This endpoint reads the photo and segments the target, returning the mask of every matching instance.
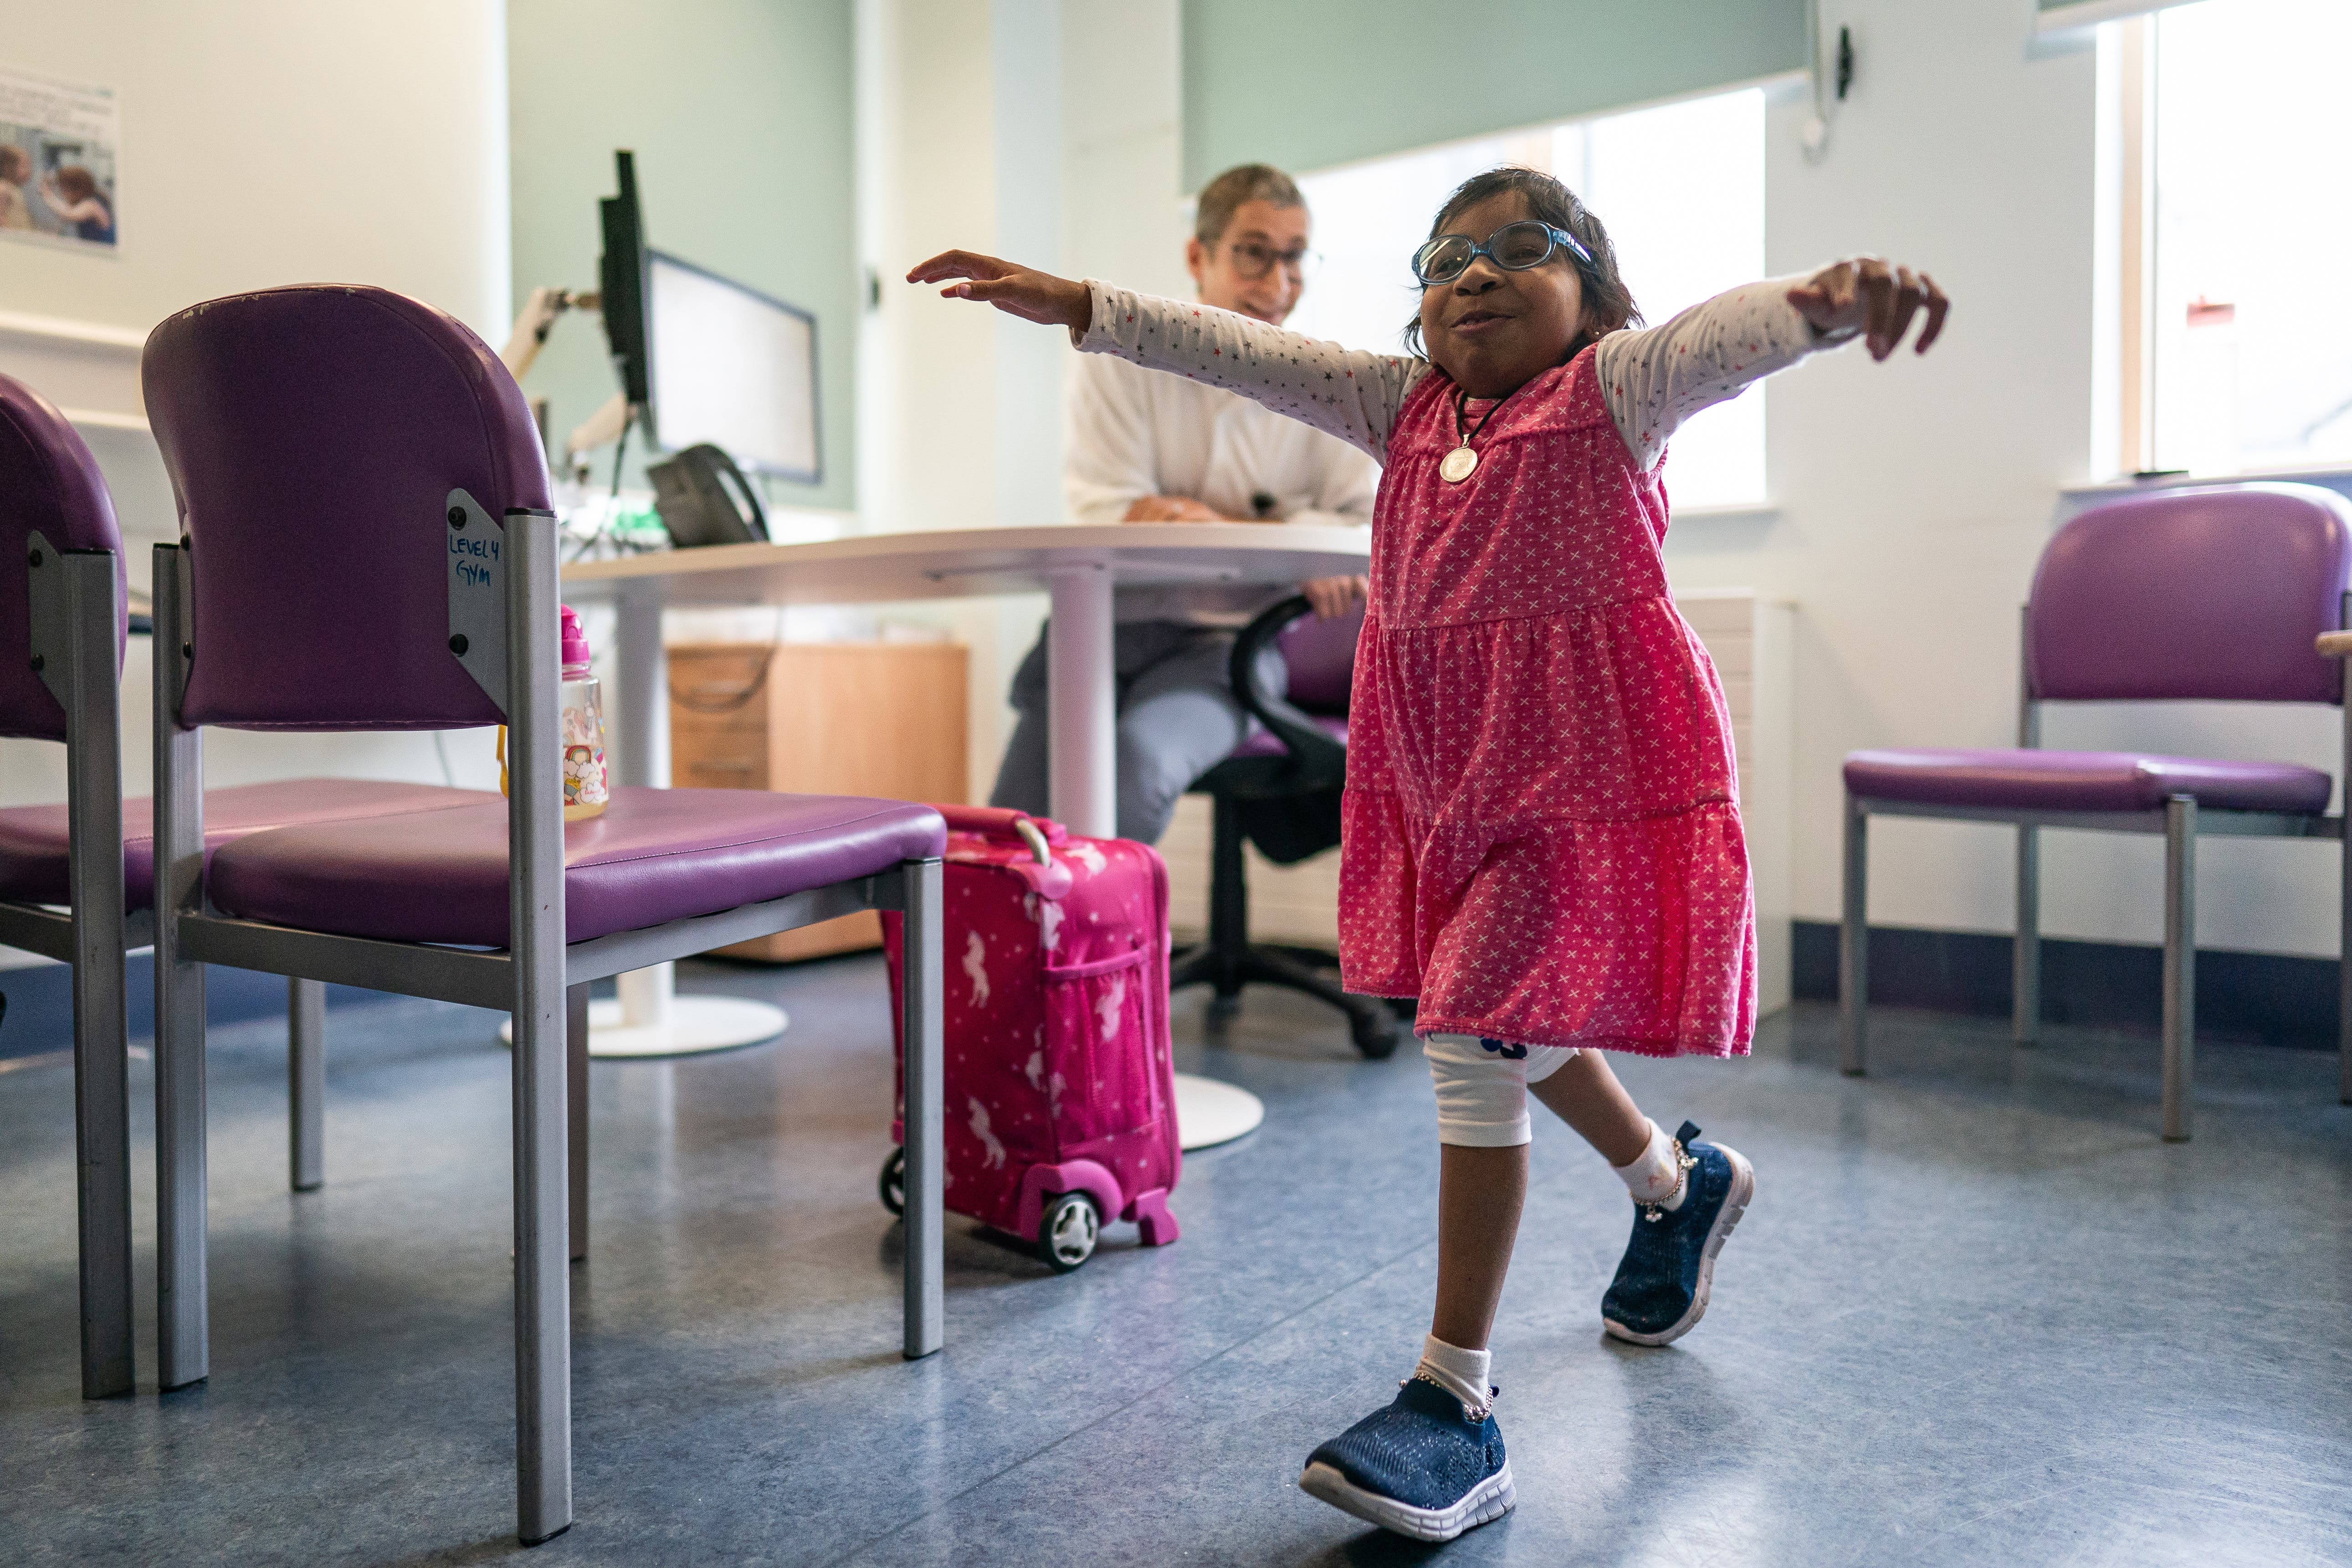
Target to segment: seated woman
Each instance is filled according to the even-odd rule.
[[[1230,521],[1368,525],[1380,468],[1370,458],[1336,438],[1279,416],[1234,392],[1150,372],[1114,355],[1078,356],[1070,388],[1065,486],[1075,520],[1086,523]],[[1117,835],[1157,844],[1185,789],[1240,743],[1250,721],[1230,689],[1228,668],[1234,631],[1290,590],[1255,587],[1122,589],[1117,594]],[[1249,164],[1223,173],[1202,190],[1185,258],[1202,302],[1279,325],[1303,292],[1311,217],[1295,184],[1277,169]],[[1017,670],[1010,698],[1020,716],[992,795],[992,805],[1045,815],[1049,803],[1046,640],[1042,636]],[[1363,594],[1363,578],[1346,576],[1301,585],[1321,615],[1344,614]]]

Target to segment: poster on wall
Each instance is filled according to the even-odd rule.
[[[91,254],[114,255],[120,236],[116,198],[120,109],[112,89],[79,84],[0,64],[0,237],[69,247]]]

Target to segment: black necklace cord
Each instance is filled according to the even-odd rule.
[[[1516,395],[1517,389],[1494,402],[1483,416],[1475,428],[1465,431],[1467,396],[1465,390],[1457,385],[1454,409],[1458,443],[1463,447],[1470,447],[1504,404]]]

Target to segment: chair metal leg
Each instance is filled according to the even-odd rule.
[[[2042,1010],[2039,918],[2039,829],[2028,825],[2019,828],[2016,853],[2017,912],[2013,955],[2012,1040],[2016,1046],[2031,1046],[2037,1040]]]
[[[191,645],[186,554],[169,545],[156,548],[153,569],[155,796],[155,1052],[159,1379],[165,1391],[187,1385],[208,1376],[208,1269],[206,1255],[205,1013],[203,965],[180,957],[178,917],[201,912],[204,900],[201,731],[177,726]]]
[[[325,985],[320,982],[290,977],[288,982],[289,1184],[295,1192],[315,1191],[323,1184],[323,1123],[325,1072]]]
[[[109,1398],[134,1391],[135,1367],[123,942],[124,901],[116,642],[115,557],[111,552],[57,553],[35,536],[29,586],[37,620],[33,664],[68,714],[68,770],[79,1272],[81,1377],[84,1398]]]
[[[902,965],[904,1185],[904,1357],[914,1361],[936,1352],[943,1344],[943,1004],[942,866],[937,859],[905,865],[904,961]]]
[[[524,1545],[537,1544],[568,1529],[572,1521],[569,1258],[569,1144],[563,853],[557,672],[556,535],[553,517],[509,511],[505,520],[510,777],[510,950],[515,981],[512,1064],[519,1532]]]
[[[1846,795],[1842,878],[1843,884],[1840,956],[1840,1064],[1843,1073],[1858,1077],[1866,1070],[1868,974],[1866,906],[1867,880],[1867,814],[1863,803],[1850,795]]]
[[[2193,797],[2179,796],[2166,802],[2166,890],[2162,1062],[2162,1129],[2165,1141],[2186,1141],[2190,1137],[2195,1021],[2195,857],[2199,806]]]
[[[1244,840],[1236,800],[1221,794],[1213,797],[1212,871],[1207,954],[1208,967],[1214,994],[1209,1005],[1208,1020],[1212,1027],[1222,1027],[1237,1013],[1249,947],[1247,913],[1248,897]]]
[[[566,1050],[567,1076],[570,1257],[574,1263],[585,1259],[588,1250],[588,1215],[590,1135],[588,1102],[591,985],[583,983],[566,987]]]
[[[2339,1102],[2352,1106],[2352,835],[2347,835],[2340,847],[2339,993]],[[2352,704],[2347,704],[2347,769],[2352,769]],[[2346,798],[2352,801],[2352,770],[2345,773]]]

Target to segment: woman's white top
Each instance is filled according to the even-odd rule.
[[[1064,477],[1066,500],[1074,521],[1092,524],[1120,523],[1136,499],[1161,495],[1192,497],[1228,518],[1263,516],[1286,523],[1368,526],[1380,475],[1379,464],[1348,443],[1202,380],[1161,374],[1118,357],[1088,355],[1075,361],[1068,385]],[[1256,586],[1121,588],[1115,600],[1118,620],[1179,620],[1208,625],[1238,625],[1291,591]],[[1260,510],[1258,497],[1270,498],[1271,509]]]

